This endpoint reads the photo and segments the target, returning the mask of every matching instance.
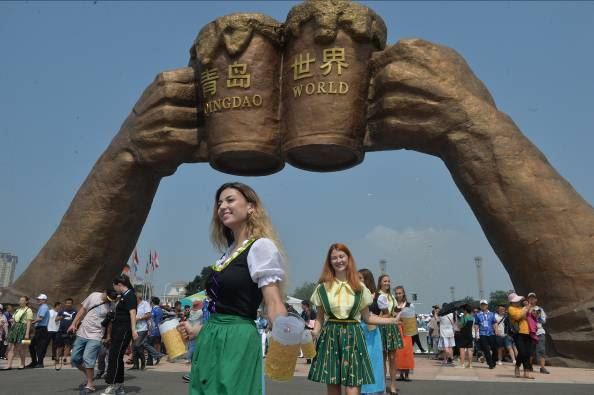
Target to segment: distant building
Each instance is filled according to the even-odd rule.
[[[164,293],[160,299],[162,304],[168,304],[173,305],[177,301],[183,299],[186,295],[186,288],[187,282],[176,282],[174,283],[169,283],[165,285]]]
[[[0,252],[0,287],[6,287],[13,283],[16,266],[18,262],[18,257],[9,253]]]

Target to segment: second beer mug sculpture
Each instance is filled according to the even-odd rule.
[[[287,161],[295,167],[316,171],[334,171],[348,168],[361,163],[364,157],[363,140],[365,129],[369,79],[368,65],[372,52],[385,48],[386,28],[382,18],[367,7],[347,1],[320,1],[306,1],[294,7],[287,17],[285,33],[285,45],[282,70],[281,127],[283,138],[283,154]]]

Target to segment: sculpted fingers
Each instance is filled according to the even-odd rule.
[[[133,140],[139,148],[160,147],[165,150],[169,150],[173,146],[179,149],[189,148],[192,149],[198,145],[200,137],[197,129],[188,129],[172,127],[148,129],[133,138]]]
[[[197,103],[196,87],[194,77],[194,72],[192,68],[184,68],[176,70],[160,73],[144,92],[134,108],[134,113],[140,115],[153,108],[164,103],[172,105],[195,107]]]
[[[170,105],[162,105],[155,108],[151,108],[145,113],[137,117],[136,123],[139,130],[152,129],[162,127],[187,128],[192,128],[196,129],[198,126],[198,110],[194,107],[181,107]]]

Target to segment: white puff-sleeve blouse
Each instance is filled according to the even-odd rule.
[[[260,288],[272,283],[283,281],[286,275],[283,266],[283,257],[275,244],[271,239],[265,238],[260,238],[254,242],[249,251],[247,259],[250,275],[253,281],[257,283]]]

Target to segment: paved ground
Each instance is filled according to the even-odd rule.
[[[510,394],[533,395],[594,395],[594,370],[582,369],[550,368],[552,375],[534,374],[538,378],[533,381],[513,378],[513,367],[508,363],[493,370],[488,370],[482,364],[471,370],[443,367],[427,358],[417,358],[415,372],[410,383],[398,383],[402,395],[424,395],[432,393],[462,395],[505,395]],[[0,372],[0,395],[67,394],[77,394],[82,375],[70,367],[56,373],[48,359],[45,369],[31,369]],[[144,371],[127,372],[125,388],[129,394],[187,394],[187,385],[181,381],[181,376],[189,369],[187,364],[162,362],[159,366],[148,368]],[[297,367],[295,379],[288,383],[267,382],[267,395],[325,394],[325,386],[310,382],[304,377],[309,367],[301,359]],[[96,383],[99,390],[105,388],[105,384],[101,381]],[[0,361],[0,368],[4,368],[5,362]],[[236,395],[242,395],[239,388]]]

